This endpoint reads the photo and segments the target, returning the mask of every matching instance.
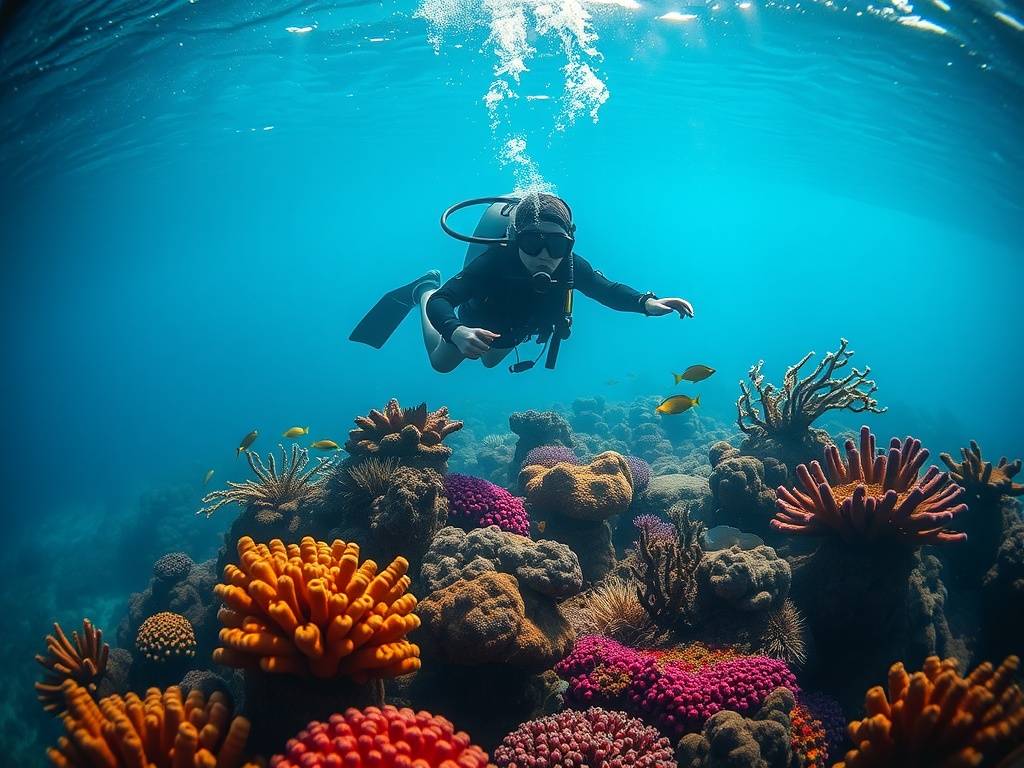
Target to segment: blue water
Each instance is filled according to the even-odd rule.
[[[639,8],[563,3],[550,31],[538,25],[535,3],[242,3],[178,2],[3,5],[0,52],[0,212],[4,373],[3,419],[10,453],[3,463],[6,536],[43,584],[69,578],[68,561],[77,562],[90,608],[145,584],[148,565],[129,568],[117,528],[138,524],[140,494],[168,486],[199,487],[204,471],[214,467],[217,483],[248,474],[233,448],[250,428],[270,437],[295,424],[342,443],[354,416],[389,399],[440,406],[500,434],[511,411],[554,406],[597,393],[613,400],[672,393],[670,372],[699,361],[719,369],[701,388],[702,417],[734,423],[738,381],[761,358],[772,381],[810,349],[822,354],[848,337],[859,367],[870,364],[886,414],[867,419],[882,437],[914,433],[937,455],[977,439],[988,455],[1021,455],[1021,223],[1024,219],[1024,11],[1018,3],[935,3],[877,7],[855,3],[643,3]],[[465,248],[439,231],[437,216],[452,202],[531,184],[558,192],[577,215],[577,250],[613,279],[694,303],[694,320],[617,315],[580,297],[573,331],[553,373],[539,368],[518,377],[470,363],[443,377],[430,369],[412,316],[381,352],[349,343],[348,332],[381,293],[435,266],[447,277],[459,269]],[[33,614],[75,621],[83,598],[46,591]],[[189,541],[209,557],[224,521],[198,521]],[[494,73],[524,55],[522,75]],[[489,109],[487,93],[506,95]],[[518,31],[532,50],[516,48]],[[24,627],[38,636],[38,617]]]

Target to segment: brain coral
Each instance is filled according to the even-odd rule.
[[[528,506],[579,520],[600,521],[628,510],[632,501],[633,491],[629,465],[619,453],[605,452],[597,456],[588,464],[576,466],[560,464],[547,468],[538,465],[524,467],[520,474],[520,485],[525,491]]]
[[[273,756],[269,768],[390,768],[486,768],[489,764],[487,755],[481,748],[470,743],[470,737],[464,732],[455,732],[453,724],[445,718],[423,711],[386,706],[382,708],[368,707],[362,710],[351,708],[340,714],[333,714],[327,722],[313,721],[293,739],[289,740],[284,754]]]
[[[707,605],[724,602],[741,611],[761,611],[781,608],[788,594],[791,582],[791,570],[788,562],[777,555],[773,548],[763,545],[744,551],[738,546],[706,553],[698,565],[696,573],[701,600]]]
[[[548,540],[532,541],[521,536],[503,531],[496,526],[475,529],[468,532],[449,526],[438,532],[424,558],[420,576],[427,589],[432,591],[448,586],[461,579],[467,579],[486,572],[500,572],[514,575],[521,586],[540,594],[556,598],[566,598],[581,591],[583,578],[577,557],[566,545]]]
[[[456,473],[449,473],[444,478],[445,489],[449,502],[449,522],[464,529],[479,528],[495,525],[503,530],[523,536],[529,536],[530,522],[521,498],[514,496],[503,488],[486,480]]]
[[[136,639],[136,648],[150,661],[162,662],[173,658],[194,656],[197,644],[192,624],[182,615],[170,612],[160,612],[146,619],[139,628]]]
[[[506,736],[494,753],[494,760],[499,768],[572,768],[583,766],[618,768],[664,768],[672,763],[673,751],[667,738],[661,736],[657,730],[623,713],[593,707],[583,711],[567,711],[525,723]]]

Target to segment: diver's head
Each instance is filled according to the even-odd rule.
[[[509,237],[517,245],[519,257],[525,268],[535,275],[545,273],[551,276],[566,257],[571,254],[574,243],[575,226],[572,222],[571,212],[567,205],[558,197],[544,193],[530,193],[517,204],[510,222]]]

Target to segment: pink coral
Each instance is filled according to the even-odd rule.
[[[524,508],[522,499],[513,495],[503,488],[483,479],[456,473],[445,474],[444,483],[449,502],[449,522],[466,530],[496,525],[502,530],[528,537],[530,529],[530,520]]]
[[[494,759],[499,768],[559,768],[571,766],[606,766],[610,768],[658,768],[673,764],[673,751],[669,740],[659,734],[657,730],[626,714],[593,707],[583,712],[565,711],[552,716],[526,722],[506,737],[494,753]]]
[[[574,707],[602,706],[621,710],[638,717],[673,738],[699,730],[712,715],[723,710],[732,710],[744,715],[755,713],[773,690],[781,686],[799,694],[796,678],[784,662],[761,656],[746,656],[724,660],[695,669],[684,663],[664,662],[655,652],[633,649],[602,636],[587,636],[578,641],[572,653],[557,665],[554,670],[569,683],[564,699]],[[618,684],[610,688],[607,682],[614,679]]]

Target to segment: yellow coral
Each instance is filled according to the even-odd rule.
[[[85,689],[72,680],[66,680],[61,688],[68,711],[62,717],[67,736],[60,737],[57,747],[47,750],[50,761],[60,768],[232,768],[240,764],[250,725],[244,717],[231,718],[224,694],[216,692],[207,701],[199,690],[193,690],[184,701],[179,687],[173,686],[162,692],[156,688],[149,688],[143,701],[135,693],[109,696],[96,703]]]
[[[922,671],[908,674],[902,663],[895,663],[889,671],[888,694],[880,685],[870,689],[865,697],[866,719],[849,724],[849,735],[855,746],[835,768],[965,768],[999,760],[1024,738],[1024,695],[1013,680],[1020,663],[1016,656],[1009,656],[997,670],[987,661],[965,678],[958,674],[956,660],[932,656],[926,660]]]
[[[628,463],[620,454],[608,451],[598,455],[587,465],[574,465],[562,462],[550,467],[529,464],[520,471],[519,482],[525,493],[527,504],[540,510],[552,512],[576,519],[598,521],[627,511],[632,503],[632,478]]]
[[[84,686],[91,695],[95,695],[98,682],[104,677],[109,656],[109,645],[102,641],[102,631],[94,627],[88,619],[84,619],[81,636],[76,630],[72,635],[73,641],[69,640],[58,623],[54,623],[54,633],[46,637],[47,650],[46,655],[36,655],[36,661],[48,671],[42,681],[35,683],[38,698],[47,712],[60,713],[64,708],[63,682],[69,678]]]
[[[336,540],[331,545],[305,536],[297,546],[274,539],[268,544],[259,544],[244,536],[237,544],[240,567],[230,563],[224,567],[224,583],[215,585],[215,594],[225,603],[217,615],[223,625],[219,635],[222,646],[214,651],[215,662],[234,667],[260,667],[263,671],[326,678],[344,675],[361,682],[372,677],[389,677],[411,673],[420,667],[419,648],[405,639],[405,635],[420,625],[419,618],[413,614],[417,599],[407,592],[411,580],[406,574],[409,562],[400,556],[379,574],[376,562],[369,560],[359,563],[359,545]]]
[[[191,657],[195,655],[196,647],[196,640],[193,628],[188,619],[181,615],[171,612],[160,612],[146,619],[139,628],[136,639],[136,647],[150,661],[160,662],[180,657]]]

